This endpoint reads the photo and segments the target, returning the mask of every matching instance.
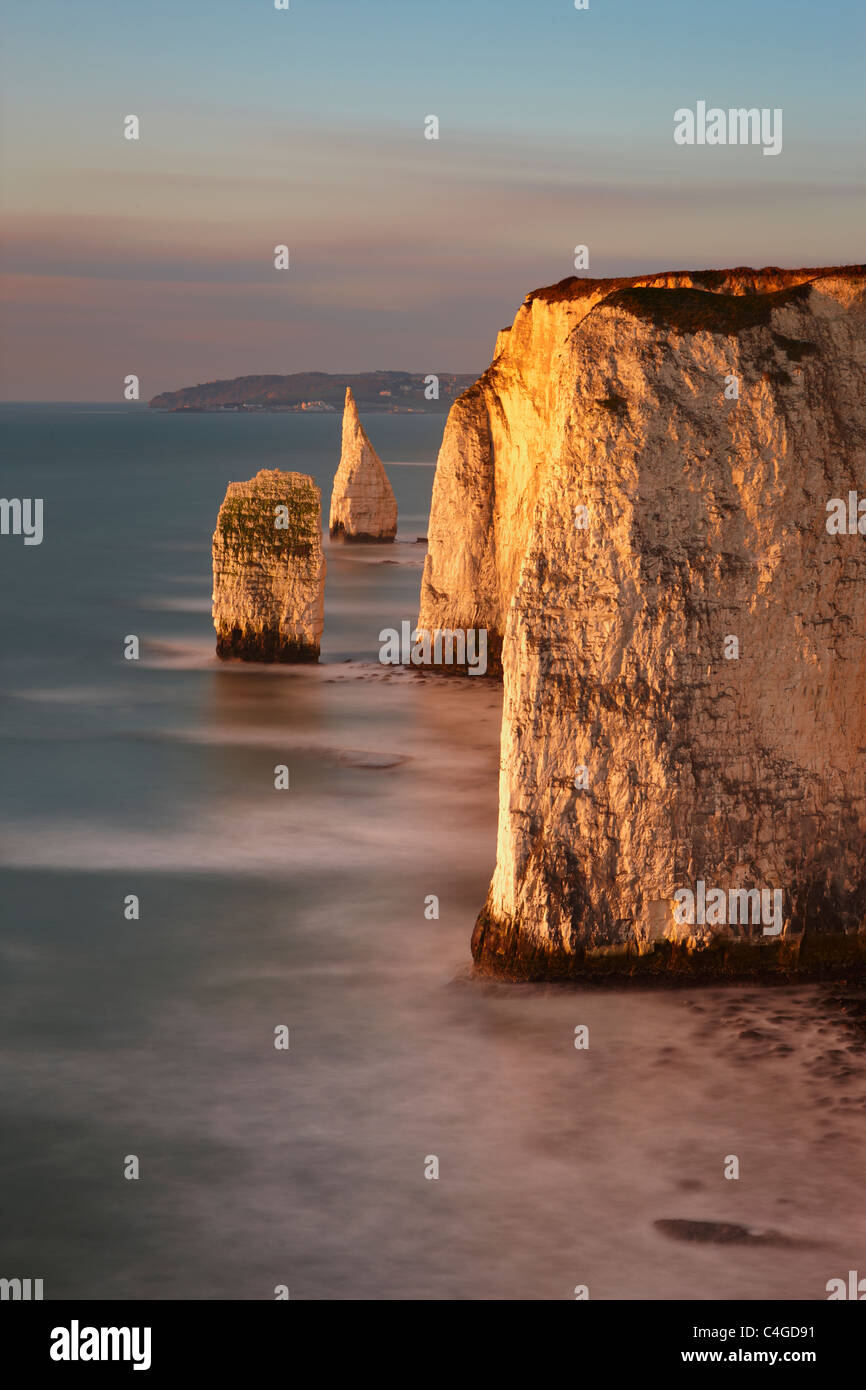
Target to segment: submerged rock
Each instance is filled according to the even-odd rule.
[[[437,470],[419,627],[486,626],[503,637],[504,701],[497,866],[472,942],[478,966],[518,978],[607,975],[816,973],[866,963],[866,504],[863,499],[866,419],[866,277],[860,267],[827,271],[737,271],[651,277],[643,281],[570,281],[530,296],[499,342],[493,367],[452,407]]]
[[[342,429],[342,446],[340,463],[334,481],[331,500],[329,526],[331,537],[360,542],[393,541],[397,530],[397,503],[385,470],[360,421],[351,388],[347,387]]]
[[[682,1219],[664,1219],[653,1222],[655,1229],[669,1238],[681,1241],[716,1244],[733,1244],[763,1247],[793,1247],[808,1244],[771,1229],[765,1230],[745,1227],[731,1223]]]
[[[213,614],[219,657],[266,662],[313,662],[318,660],[323,621],[326,564],[322,546],[320,491],[308,475],[263,469],[250,481],[230,483],[218,516],[213,542]]]

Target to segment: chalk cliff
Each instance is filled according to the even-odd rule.
[[[329,527],[331,537],[354,541],[389,541],[395,538],[397,527],[397,503],[385,470],[360,421],[351,388],[347,386],[343,418],[341,458],[334,482],[331,500]]]
[[[498,334],[492,365],[453,405],[447,419],[435,475],[418,625],[421,629],[486,627],[491,668],[497,667],[507,613],[526,548],[546,461],[558,449],[563,412],[569,405],[572,384],[569,371],[573,335],[587,315],[612,294],[632,288],[688,289],[749,299],[755,294],[786,290],[828,271],[736,268],[728,271],[682,272],[603,280],[573,277],[527,295],[511,326]]]
[[[323,621],[324,588],[326,565],[322,545],[320,492],[309,475],[261,469],[251,481],[230,483],[219,512],[213,540],[213,617],[217,635],[217,655],[266,662],[308,662],[318,660]]]
[[[866,502],[866,320],[863,267],[820,271],[729,271],[608,282],[572,280],[528,297],[487,373],[451,409],[437,471],[420,621],[422,627],[488,626],[503,635],[504,702],[497,865],[472,943],[478,966],[518,977],[578,976],[584,973],[820,969],[866,958]],[[855,527],[828,531],[834,498]]]

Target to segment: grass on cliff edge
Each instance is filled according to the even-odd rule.
[[[804,303],[809,295],[809,281],[766,294],[732,295],[688,288],[673,289],[649,287],[633,287],[615,291],[604,299],[597,308],[619,308],[639,319],[650,322],[656,327],[673,329],[682,333],[704,332],[734,334],[769,324],[772,310],[786,305]]]

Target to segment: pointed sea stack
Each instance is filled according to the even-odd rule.
[[[322,548],[320,492],[308,475],[263,469],[251,481],[230,483],[218,516],[213,542],[213,614],[219,658],[264,662],[317,662],[323,623],[326,564]]]
[[[361,423],[351,388],[347,388],[343,420],[341,460],[334,480],[331,502],[329,528],[331,537],[360,542],[385,542],[394,540],[397,528],[397,506],[395,497],[384,468]]]

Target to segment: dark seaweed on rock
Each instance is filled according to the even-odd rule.
[[[664,1235],[675,1240],[708,1244],[735,1244],[762,1247],[788,1247],[801,1246],[805,1243],[773,1230],[758,1230],[731,1223],[682,1219],[663,1219],[654,1221],[654,1228]]]

